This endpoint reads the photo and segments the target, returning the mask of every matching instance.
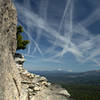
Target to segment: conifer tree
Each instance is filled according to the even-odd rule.
[[[26,48],[27,44],[29,44],[30,41],[28,40],[23,40],[23,36],[20,34],[24,32],[23,28],[20,24],[17,28],[16,39],[17,37],[17,50],[21,50],[20,49],[24,50]]]

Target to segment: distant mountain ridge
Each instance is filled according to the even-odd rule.
[[[55,73],[55,74],[60,73],[72,75],[100,75],[100,70],[94,70],[83,72],[70,72],[61,70],[61,71],[56,70],[50,71],[42,71],[37,70],[33,71],[28,71],[32,73],[34,72],[35,73],[39,73],[43,74],[43,73],[45,74],[48,73],[46,74]]]
[[[52,82],[61,83],[76,84],[93,84],[100,85],[100,70],[90,70],[92,71],[82,72],[76,72],[78,73],[73,72],[61,71],[31,71],[31,73],[34,73],[42,75],[47,77],[49,81],[50,80]]]

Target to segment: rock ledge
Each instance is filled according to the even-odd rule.
[[[26,70],[23,68],[23,64],[25,60],[24,58],[25,57],[20,54],[15,54],[18,56],[15,56],[16,67],[17,67],[21,76],[21,80],[22,88],[23,91],[21,96],[21,100],[69,100],[70,95],[67,90],[66,90],[62,88],[58,85],[54,85],[49,82],[48,81],[44,76],[40,76],[35,74],[30,73]]]

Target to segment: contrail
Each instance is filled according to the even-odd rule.
[[[33,56],[36,51],[37,50],[35,46],[32,53]]]
[[[65,21],[64,26],[64,34],[66,37],[67,38],[71,39],[73,32],[73,3],[72,1],[69,7],[69,10],[65,16],[64,23]],[[67,14],[68,14],[68,15],[67,16]],[[68,26],[69,26],[69,27],[68,28]]]
[[[25,30],[25,33],[28,37],[31,42],[29,45],[27,52],[27,54],[24,54],[25,56],[34,57],[34,53],[37,52],[39,52],[42,56],[43,54],[42,59],[44,56],[47,61],[49,61],[53,59],[53,57],[59,58],[66,55],[66,54],[70,52],[71,53],[78,59],[82,60],[85,62],[89,60],[90,61],[94,61],[93,60],[96,56],[100,55],[100,49],[98,45],[100,41],[100,37],[99,35],[95,36],[91,34],[87,27],[99,20],[100,20],[100,16],[99,14],[100,8],[96,8],[98,9],[89,16],[89,17],[84,20],[80,22],[76,22],[76,24],[74,24],[73,19],[74,15],[73,14],[73,7],[75,8],[74,4],[73,6],[74,1],[70,0],[68,0],[62,16],[61,23],[60,21],[59,29],[57,30],[49,26],[47,15],[48,15],[47,8],[48,10],[48,0],[41,0],[39,11],[40,14],[38,15],[33,11],[31,6],[30,4],[30,0],[24,0],[24,7],[20,5],[19,3],[17,7],[20,15],[20,19],[25,26],[26,26],[24,30]],[[47,40],[47,42],[51,43],[50,47],[47,46],[43,53],[43,48],[40,48],[38,43],[42,41],[39,41],[40,37],[45,36]],[[34,33],[38,35],[36,40],[33,37],[34,27],[36,27],[38,32],[39,33]],[[74,36],[74,34],[80,36],[79,38],[73,38]],[[97,62],[98,64],[98,59],[95,59],[94,62]],[[64,35],[60,32],[63,30],[64,30]],[[71,40],[75,40],[75,42],[74,42]],[[74,43],[77,42],[78,40],[78,43]],[[45,56],[49,56],[47,57],[46,58]],[[60,48],[60,50],[57,49]],[[43,34],[42,32],[43,29]],[[34,49],[33,47],[34,44]],[[44,43],[43,45],[45,45]],[[41,59],[40,61],[42,61]],[[55,25],[55,22],[54,23]]]
[[[37,21],[37,20],[35,20],[36,17],[36,15],[35,15],[32,12],[31,13],[29,9],[23,7],[21,7],[20,6],[18,7],[19,11],[24,11],[22,13],[20,12],[21,14],[23,13],[23,15],[21,16],[21,18],[23,17],[23,19],[20,20],[26,21],[27,24],[27,28],[24,28],[25,32],[28,37],[30,41],[30,43],[28,48],[28,52],[27,53],[30,54],[31,51],[31,48],[33,44],[32,44],[32,41],[36,47],[39,52],[42,55],[42,52],[39,47],[36,41],[32,38],[31,33],[32,33],[32,30],[34,25],[33,23],[34,23],[34,21]],[[30,14],[32,14],[32,16],[30,16]],[[27,11],[29,11],[27,12]],[[29,15],[28,14],[29,14]],[[34,19],[34,20],[33,19]]]
[[[58,56],[62,56],[69,51],[72,51],[74,53],[76,52],[77,53],[76,51],[78,50],[75,51],[75,52],[71,49],[72,48],[73,48],[72,44],[71,42],[71,38],[73,33],[73,1],[72,3],[71,0],[70,0],[71,1],[69,2],[68,2],[64,12],[63,19],[60,25],[62,24],[63,25],[64,23],[64,36],[66,36],[66,41],[62,51],[55,56],[57,57]],[[70,10],[68,11],[67,11],[68,8]],[[67,27],[68,24],[70,27]],[[70,47],[68,46],[72,46],[72,47]],[[67,9],[66,9],[66,8],[67,8]]]
[[[28,37],[29,37],[31,41],[33,41],[34,44],[41,55],[43,55],[42,52],[37,43],[28,33],[26,33]],[[29,52],[32,52],[30,50],[29,48]],[[26,30],[26,32],[27,32],[27,31]]]
[[[34,40],[30,34],[32,32],[29,32],[29,29],[25,29],[24,27],[25,33],[28,37],[30,41],[30,42],[27,54],[29,55],[31,51],[32,41],[36,47],[36,48],[39,52],[42,56],[43,55],[42,52],[39,47],[35,40]],[[35,51],[34,50],[34,52],[35,52]]]
[[[39,14],[41,18],[45,20],[46,23],[47,21],[47,14],[48,4],[48,0],[41,0],[39,8]],[[41,33],[44,32],[40,29],[38,29],[37,32],[37,36],[36,41],[38,41],[38,38],[39,40]],[[41,22],[40,21],[40,23],[41,23]]]
[[[71,5],[70,18],[70,32],[69,30],[70,34],[70,39],[72,37],[73,31],[73,1]]]
[[[68,0],[66,3],[64,12],[62,17],[61,22],[59,26],[58,32],[60,35],[60,32],[63,26],[65,17],[67,14],[67,12],[72,0]],[[56,42],[57,40],[56,41],[57,37],[56,37],[52,47],[50,48],[55,49]]]
[[[65,8],[61,21],[59,28],[58,33],[60,33],[60,31],[63,25],[64,19],[67,13],[67,11],[70,5],[72,0],[68,0],[66,4]]]
[[[42,17],[46,22],[47,20],[47,14],[48,4],[48,0],[41,0],[39,11],[39,13],[40,17]]]
[[[90,25],[99,20],[100,20],[100,13],[99,15],[100,11],[100,8],[97,8],[90,16],[81,22],[79,23],[82,25],[86,27],[90,26]]]
[[[87,30],[84,26],[80,24],[77,24],[73,26],[73,32],[80,34],[84,36],[92,37],[92,35],[89,30]]]
[[[24,0],[23,3],[24,7],[31,10],[31,5],[30,0]]]

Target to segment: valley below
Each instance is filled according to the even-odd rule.
[[[32,71],[31,73],[39,74],[39,75],[47,77],[48,80],[53,84],[58,84],[62,86],[63,88],[67,89],[70,94],[71,94],[71,98],[75,99],[76,100],[100,100],[100,70],[93,70],[95,71],[91,71],[79,73],[72,73],[71,71],[71,73],[63,71]]]

